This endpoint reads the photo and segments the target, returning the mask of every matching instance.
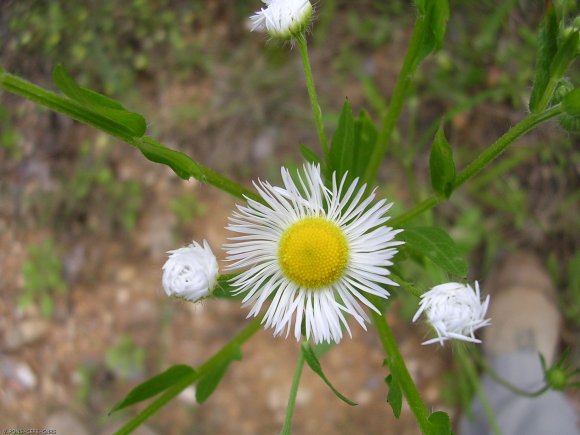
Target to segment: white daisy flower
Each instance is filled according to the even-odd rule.
[[[266,6],[250,17],[251,31],[258,31],[267,32],[273,37],[283,39],[290,39],[305,31],[311,21],[313,10],[311,3],[307,0],[263,0]]]
[[[218,263],[208,243],[204,239],[203,246],[194,241],[189,246],[173,250],[168,252],[169,257],[163,267],[163,277],[162,281],[164,289],[167,295],[176,297],[194,302],[211,294],[216,286],[218,275]]]
[[[437,333],[438,337],[425,341],[424,345],[439,342],[442,346],[444,341],[454,339],[476,343],[482,342],[473,335],[476,330],[490,324],[490,319],[484,319],[488,308],[490,298],[488,294],[485,300],[481,301],[479,285],[475,280],[475,291],[470,285],[453,282],[437,285],[421,296],[420,306],[413,318],[414,323],[424,311],[430,323]]]
[[[350,313],[365,330],[368,317],[360,304],[379,312],[367,298],[369,293],[385,299],[390,295],[383,285],[398,285],[387,277],[392,258],[398,251],[393,247],[404,243],[393,239],[400,231],[384,225],[390,219],[386,214],[391,206],[383,199],[372,205],[375,194],[365,196],[366,185],[359,186],[358,179],[346,187],[346,174],[338,184],[335,172],[332,181],[332,190],[325,187],[319,166],[309,165],[305,166],[296,183],[286,168],[282,168],[283,188],[273,186],[266,182],[253,183],[266,204],[249,199],[247,206],[238,206],[227,228],[239,235],[229,238],[233,243],[225,245],[231,269],[250,267],[231,280],[238,293],[246,293],[242,306],[254,305],[247,317],[257,316],[266,300],[272,295],[272,300],[263,320],[266,328],[273,327],[275,335],[280,335],[286,327],[287,337],[295,315],[293,332],[297,340],[301,338],[303,320],[307,339],[312,336],[316,343],[342,340],[342,326],[351,334],[345,315]]]

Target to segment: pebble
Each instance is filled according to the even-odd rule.
[[[26,320],[16,324],[13,328],[7,330],[4,336],[4,344],[6,350],[16,350],[22,347],[40,339],[47,334],[49,325],[47,321],[40,319],[32,319],[30,320]]]
[[[33,390],[37,385],[37,377],[27,363],[8,357],[0,357],[0,374],[7,379],[12,382],[15,388],[21,390]]]

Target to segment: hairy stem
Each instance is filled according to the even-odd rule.
[[[401,113],[407,92],[412,80],[418,64],[417,59],[420,49],[422,41],[425,36],[426,29],[423,16],[418,16],[415,23],[413,31],[400,73],[399,74],[387,110],[382,118],[381,127],[365,176],[365,180],[369,186],[374,185],[378,171],[381,162],[388,149],[389,142],[397,122]]]
[[[384,349],[387,355],[389,368],[400,384],[403,393],[418,423],[420,429],[423,434],[427,434],[431,433],[431,424],[428,419],[430,415],[429,411],[422,399],[407,369],[403,358],[399,350],[394,336],[385,318],[380,314],[371,309],[371,316],[372,320]],[[377,306],[376,299],[370,301]]]
[[[563,109],[559,104],[541,113],[533,113],[528,115],[517,124],[477,157],[457,175],[454,183],[453,190],[456,190],[468,180],[478,173],[503,153],[507,147],[526,133],[543,123],[561,114]],[[432,195],[406,212],[389,221],[389,225],[395,226],[400,226],[409,221],[421,213],[434,207],[446,199],[436,195]]]
[[[308,93],[317,131],[326,162],[328,159],[329,152],[328,145],[322,118],[322,113],[315,88],[313,76],[308,53],[306,37],[304,33],[303,33],[295,39],[299,48],[302,60]]]
[[[294,373],[287,405],[286,414],[283,427],[280,435],[291,435],[292,418],[295,406],[298,389],[303,368],[305,360],[304,356],[304,352],[302,349],[301,345],[299,349],[299,354],[296,365]]]
[[[70,99],[47,90],[23,79],[0,70],[0,88],[34,102],[39,105],[68,116],[80,122],[91,126],[140,149],[144,142],[154,143],[165,148],[169,148],[147,137],[135,137],[131,135],[117,122],[91,110]],[[250,198],[260,202],[262,201],[261,197],[230,179],[190,159],[194,169],[188,175],[197,179],[201,182],[210,184],[240,199]]]

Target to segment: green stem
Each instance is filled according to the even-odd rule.
[[[292,418],[295,406],[296,399],[300,380],[305,360],[304,353],[300,345],[299,355],[298,357],[290,391],[284,424],[280,435],[291,435]]]
[[[418,298],[420,298],[423,293],[423,292],[418,289],[408,282],[403,279],[395,273],[391,273],[389,276],[392,280],[408,291],[413,295]]]
[[[22,97],[54,111],[68,116],[80,122],[91,126],[140,149],[144,143],[153,144],[168,148],[147,137],[135,137],[129,134],[124,126],[117,122],[104,116],[94,112],[70,99],[44,89],[32,83],[11,74],[7,73],[0,69],[0,89]],[[240,199],[250,198],[258,201],[262,201],[260,196],[216,172],[190,159],[192,163],[192,170],[189,174],[203,183],[208,183]]]
[[[308,93],[317,131],[326,162],[328,159],[328,153],[329,155],[328,145],[322,118],[322,112],[318,100],[316,91],[308,53],[306,37],[304,33],[302,33],[295,39],[299,48],[302,60]]]
[[[463,367],[471,383],[472,384],[481,403],[487,418],[490,425],[491,430],[494,435],[501,435],[502,433],[496,418],[495,413],[489,401],[484,389],[482,387],[476,371],[471,361],[461,345],[456,345],[454,349],[459,358],[460,363]]]
[[[537,126],[561,114],[563,109],[559,104],[544,112],[529,114],[482,153],[457,175],[453,188],[455,190],[465,183],[469,179],[478,173],[504,152],[507,147],[518,139],[523,135],[533,129]],[[434,207],[445,199],[436,195],[432,195],[406,212],[388,222],[390,226],[398,227],[409,221],[421,213]]]
[[[515,394],[525,397],[532,398],[538,397],[550,389],[550,385],[545,385],[537,390],[531,392],[520,388],[514,385],[502,377],[492,368],[488,362],[484,360],[478,352],[472,352],[471,354],[477,363],[489,376],[492,379],[497,383],[501,385]]]
[[[183,379],[183,381],[170,388],[152,403],[115,433],[115,435],[124,435],[130,433],[144,422],[148,418],[154,414],[161,408],[178,395],[189,386],[208,373],[211,369],[227,360],[232,353],[260,329],[262,318],[258,317],[249,324],[236,336],[231,340],[209,359],[195,370],[191,375]]]
[[[406,54],[389,103],[388,108],[382,119],[381,127],[365,176],[366,184],[372,186],[375,182],[379,167],[388,149],[389,141],[400,115],[408,89],[411,83],[418,64],[417,60],[422,42],[425,36],[426,28],[423,16],[418,16],[416,21]]]
[[[430,412],[424,403],[408,371],[393,334],[386,320],[382,315],[371,310],[371,317],[388,358],[388,364],[393,375],[399,382],[403,393],[418,423],[420,429],[423,434],[427,434],[431,433],[431,424],[429,421]],[[375,305],[377,304],[371,300]]]

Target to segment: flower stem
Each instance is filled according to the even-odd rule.
[[[161,408],[178,395],[190,385],[197,381],[206,374],[214,367],[222,363],[240,346],[251,337],[260,329],[262,318],[258,317],[250,323],[236,336],[225,345],[209,359],[203,364],[196,369],[194,373],[185,378],[179,383],[170,388],[136,416],[128,422],[115,433],[115,435],[124,435],[130,433],[144,422],[148,418],[154,414]]]
[[[119,122],[108,118],[85,107],[70,99],[47,90],[23,79],[8,73],[0,68],[0,88],[34,102],[49,109],[66,115],[80,122],[91,126],[140,149],[146,143],[169,149],[147,137],[136,137],[129,134]],[[240,199],[250,198],[262,202],[261,198],[256,194],[230,179],[194,161],[183,154],[183,156],[190,160],[192,170],[188,175],[197,179],[201,182],[210,184]]]
[[[491,431],[494,435],[501,435],[502,433],[495,415],[495,413],[489,401],[484,389],[481,387],[481,383],[472,362],[466,353],[462,345],[461,344],[454,347],[455,352],[459,359],[460,364],[461,364],[474,388],[483,408],[489,423]]]
[[[315,88],[313,76],[308,53],[306,37],[304,33],[301,33],[296,39],[300,52],[302,60],[308,93],[317,131],[326,162],[328,158],[329,153],[327,140],[322,119],[322,113]]]
[[[420,429],[423,434],[430,434],[432,426],[428,419],[430,414],[419,393],[408,371],[393,334],[386,320],[382,315],[371,310],[371,317],[388,358],[388,364],[393,376],[397,378],[403,393],[418,423]],[[372,303],[376,305],[376,301],[371,300]]]
[[[300,347],[299,354],[296,365],[294,373],[287,405],[286,414],[283,427],[280,435],[290,435],[291,433],[292,418],[294,409],[300,380],[305,360],[303,351],[301,345]]]
[[[541,113],[533,113],[528,115],[502,136],[497,141],[484,151],[457,175],[453,186],[453,190],[457,189],[469,179],[478,173],[504,152],[507,147],[526,133],[533,129],[537,126],[561,114],[563,109],[559,104]],[[396,227],[401,225],[409,221],[418,215],[434,207],[446,199],[436,195],[432,195],[406,212],[389,221],[389,225]]]
[[[388,149],[389,142],[401,112],[409,86],[412,82],[414,74],[419,63],[417,60],[420,50],[422,41],[425,36],[426,28],[424,24],[425,18],[418,15],[415,24],[408,48],[389,103],[388,108],[382,119],[381,127],[365,176],[365,180],[369,186],[374,185],[380,164]]]

